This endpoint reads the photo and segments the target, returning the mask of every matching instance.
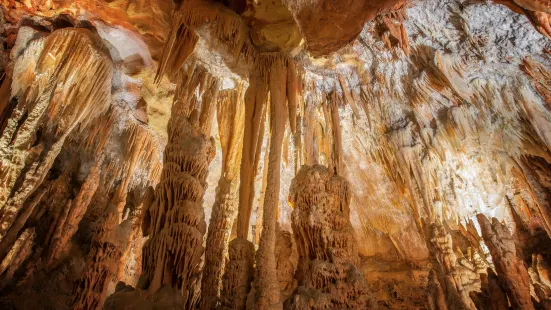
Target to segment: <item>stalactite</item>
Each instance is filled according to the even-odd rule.
[[[66,216],[56,223],[54,223],[55,231],[52,237],[51,244],[46,258],[48,266],[49,265],[53,264],[59,257],[69,241],[76,232],[79,224],[86,211],[91,200],[97,189],[99,184],[100,170],[102,161],[98,161],[91,169],[86,179],[82,185],[79,192],[66,211],[65,210]]]
[[[279,297],[279,284],[277,280],[277,264],[275,255],[277,214],[279,200],[281,165],[281,154],[286,122],[286,90],[287,68],[286,59],[275,54],[269,76],[270,102],[270,140],[267,185],[264,198],[262,232],[259,247],[256,256],[256,271],[252,301],[252,309],[282,309],[282,304]]]
[[[0,181],[0,238],[4,237],[22,204],[43,180],[61,149],[67,137],[77,125],[83,126],[97,115],[104,111],[110,101],[112,63],[98,40],[89,30],[65,28],[54,32],[46,39],[33,42],[32,46],[26,49],[20,60],[16,61],[12,86],[12,98],[17,98],[18,102],[0,139],[1,150]],[[48,144],[41,140],[45,135],[53,138]],[[24,80],[30,76],[22,73],[27,70],[33,72],[29,80]],[[79,79],[83,76],[90,76],[90,79]],[[33,152],[39,156],[32,157]],[[21,174],[24,169],[28,172]]]
[[[239,165],[241,161],[241,146],[243,142],[244,116],[245,110],[241,85],[237,89],[219,100],[217,113],[219,134],[223,160],[222,165],[222,171],[216,191],[216,199],[212,209],[206,244],[205,261],[203,272],[200,309],[215,309],[220,295],[221,280],[224,268],[224,261],[232,225],[237,209],[237,193]]]
[[[32,253],[32,249],[36,235],[34,228],[28,228],[22,233],[15,242],[13,246],[2,261],[0,265],[0,288],[7,286],[10,282],[15,272]]]
[[[353,99],[345,78],[340,74],[338,76],[338,80],[342,90],[345,101],[351,108],[354,114],[357,118],[360,118],[359,110],[358,109],[355,100]],[[336,97],[336,93],[333,92],[332,95]]]
[[[403,9],[396,11],[390,12],[378,17],[379,22],[381,23],[384,29],[383,40],[387,46],[387,48],[390,48],[397,44],[404,52],[408,57],[410,54],[408,39],[407,33],[405,28],[404,23],[407,18],[405,9]]]
[[[124,215],[124,208],[126,204],[127,194],[129,190],[130,183],[140,162],[145,162],[152,168],[156,163],[152,156],[156,153],[155,142],[150,132],[143,127],[132,121],[127,122],[125,130],[123,134],[123,143],[124,147],[123,151],[124,161],[124,165],[121,169],[122,177],[121,181],[118,185],[115,193],[111,200],[112,204],[116,205],[121,217],[120,220],[121,222]]]
[[[348,182],[343,178],[335,174],[323,166],[317,165],[310,167],[304,165],[294,179],[291,185],[289,201],[294,209],[291,216],[293,230],[299,255],[299,263],[296,275],[299,287],[295,293],[286,300],[286,309],[327,309],[331,308],[346,309],[370,309],[374,307],[374,302],[369,291],[367,282],[357,267],[360,261],[357,250],[356,242],[350,220],[350,190]]]
[[[296,121],[297,117],[297,111],[299,96],[299,82],[297,74],[297,70],[295,62],[293,60],[289,60],[287,70],[287,83],[286,88],[288,103],[288,112],[290,128],[293,135],[296,134],[297,125]]]
[[[131,222],[127,220],[119,225],[118,222],[119,216],[115,205],[110,205],[94,238],[91,245],[91,249],[85,272],[75,285],[71,307],[73,309],[100,309],[103,305],[106,295],[108,285],[112,279],[116,274],[120,259],[126,246],[126,239],[131,229]]]
[[[230,259],[226,267],[223,279],[223,288],[221,292],[221,301],[223,309],[244,309],[250,288],[250,281],[253,276],[254,256],[254,245],[248,240],[249,224],[254,196],[254,183],[260,156],[260,150],[262,146],[264,133],[264,125],[266,114],[266,103],[268,92],[267,78],[264,71],[259,69],[249,78],[249,86],[246,91],[244,101],[245,106],[244,125],[244,134],[242,146],[242,154],[240,168],[239,205],[237,217],[237,237],[229,243]]]
[[[504,224],[500,223],[497,219],[493,218],[491,223],[484,215],[480,214],[476,216],[481,227],[482,236],[491,254],[499,280],[507,294],[512,307],[516,309],[534,309],[530,296],[529,279],[527,270],[523,262],[517,257],[515,244],[512,235]]]
[[[551,236],[551,210],[547,206],[551,200],[551,191],[543,185],[545,181],[542,182],[542,178],[545,179],[546,170],[542,168],[543,159],[527,156],[517,161],[523,173],[523,178],[529,186],[534,195],[533,195],[536,201],[536,204],[540,212],[541,217],[543,221],[544,227],[547,232],[548,236]]]
[[[337,102],[335,98],[331,98],[329,101],[331,114],[331,127],[333,142],[332,144],[333,148],[332,152],[333,162],[333,166],[337,174],[341,173],[342,175],[343,163],[342,136],[342,131],[340,123],[340,119]]]
[[[155,80],[158,84],[160,82],[165,73],[172,77],[177,74],[179,70],[194,51],[199,39],[197,35],[194,31],[190,29],[180,20],[183,16],[179,14],[173,14],[173,26],[170,30],[167,41],[164,45],[161,59]]]
[[[267,78],[264,76],[253,76],[249,82],[249,87],[245,94],[245,131],[243,146],[240,175],[241,184],[239,190],[239,203],[240,209],[238,214],[237,237],[247,239],[249,227],[249,223],[252,207],[254,192],[254,181],[259,160],[260,155],[257,151],[263,143],[263,121],[266,115],[265,108],[268,95],[268,86],[266,82]]]

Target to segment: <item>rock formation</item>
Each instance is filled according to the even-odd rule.
[[[507,227],[494,218],[490,221],[483,215],[477,215],[484,240],[490,251],[496,270],[499,280],[509,299],[511,306],[518,309],[534,309],[530,295],[530,284],[527,270],[525,265],[517,256],[514,241]]]
[[[432,227],[432,231],[430,239],[431,246],[428,250],[433,250],[435,255],[438,273],[440,273],[440,285],[446,293],[446,301],[448,309],[477,309],[470,297],[471,290],[465,286],[465,282],[466,278],[458,263],[454,248],[452,237],[443,225],[435,224]]]
[[[216,196],[212,211],[206,243],[205,262],[203,271],[200,309],[214,309],[220,296],[225,256],[230,235],[233,221],[237,212],[236,197],[238,185],[238,170],[241,159],[241,151],[240,146],[243,141],[244,105],[241,90],[227,94],[219,100],[217,113],[219,133],[223,157],[221,176],[216,191]]]
[[[120,259],[121,259],[125,245],[125,238],[130,232],[130,221],[126,221],[118,225],[118,219],[119,215],[114,204],[110,206],[91,244],[91,249],[84,274],[76,283],[71,307],[74,309],[97,309],[102,307],[106,297],[107,289],[108,284],[116,274]]]
[[[8,309],[232,309],[466,309],[546,309],[550,307],[551,205],[551,2],[544,0],[347,0],[283,0],[263,1],[241,0],[74,0],[0,0],[0,309]]]
[[[294,209],[292,215],[292,224],[299,255],[299,262],[298,269],[296,274],[299,286],[295,294],[288,298],[286,302],[286,309],[323,309],[332,308],[369,309],[374,307],[366,281],[357,267],[359,260],[355,239],[350,222],[350,195],[348,182],[343,178],[331,172],[325,166],[304,166],[300,169],[291,186],[289,199]]]
[[[144,221],[144,234],[150,237],[144,245],[143,251],[142,274],[138,283],[138,288],[155,293],[165,284],[184,293],[184,303],[189,309],[199,301],[200,265],[204,249],[202,243],[206,228],[202,206],[203,197],[206,186],[205,180],[208,173],[208,166],[214,155],[213,141],[207,138],[209,131],[205,130],[201,131],[199,113],[192,104],[196,85],[193,80],[199,80],[202,86],[209,77],[199,68],[193,68],[188,72],[182,73],[181,91],[173,106],[169,129],[169,142],[165,148],[163,170],[160,181],[155,191],[153,203],[147,209]],[[205,109],[213,98],[203,95],[201,114]]]

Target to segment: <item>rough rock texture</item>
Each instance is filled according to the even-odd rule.
[[[452,237],[443,225],[432,225],[432,231],[430,241],[432,244],[428,249],[434,251],[436,262],[439,266],[437,268],[440,284],[445,293],[447,306],[448,309],[477,309],[470,297],[470,292],[475,290],[472,286],[477,286],[470,283],[468,276],[472,271],[461,267],[457,259],[454,249]],[[473,281],[480,281],[476,272]],[[481,285],[478,282],[478,287]],[[435,297],[435,300],[439,299]]]
[[[288,298],[286,302],[286,309],[321,309],[334,308],[367,309],[374,307],[372,298],[366,281],[357,267],[359,260],[356,244],[349,218],[350,214],[349,204],[350,200],[349,186],[347,181],[341,177],[332,173],[322,165],[301,167],[291,186],[289,199],[294,209],[292,215],[292,224],[299,255],[299,262],[298,269],[296,274],[299,286],[295,294]]]
[[[181,85],[182,91],[173,106],[171,119],[169,123],[169,141],[165,149],[162,175],[155,191],[153,203],[147,209],[143,228],[145,236],[151,236],[144,245],[143,252],[142,274],[137,287],[153,293],[166,285],[183,292],[185,306],[190,308],[199,301],[200,265],[204,249],[202,243],[206,228],[202,206],[209,164],[215,155],[214,142],[206,137],[210,130],[201,130],[201,119],[192,103],[195,89],[194,79],[209,78],[201,73],[200,68],[192,68],[190,72],[186,72]],[[204,95],[202,99],[203,113],[213,98]]]
[[[328,0],[304,1],[291,1],[283,0],[289,10],[293,15],[306,42],[307,48],[311,54],[316,56],[328,54],[337,50],[355,39],[361,31],[365,23],[374,19],[380,13],[398,9],[404,6],[408,1],[406,0],[381,0],[371,1],[359,0],[341,1],[337,2]]]
[[[106,297],[107,287],[111,280],[116,275],[120,260],[125,246],[126,237],[130,232],[130,221],[125,221],[118,226],[118,219],[119,215],[114,204],[110,206],[92,242],[88,260],[85,268],[85,272],[75,286],[75,290],[73,294],[72,309],[97,309],[102,307]]]
[[[528,273],[525,265],[517,256],[514,241],[507,227],[494,218],[490,221],[483,215],[477,215],[484,240],[489,249],[501,284],[509,299],[511,306],[517,309],[534,309],[530,295],[530,285]]]
[[[110,59],[96,36],[86,29],[63,29],[54,32],[44,40],[34,41],[14,65],[11,96],[9,100],[16,99],[11,115],[7,120],[0,141],[2,149],[0,172],[0,237],[4,237],[6,232],[12,224],[23,203],[46,176],[68,135],[81,123],[85,124],[107,108],[109,102],[112,68]],[[91,79],[80,79],[79,77],[90,73]],[[42,141],[43,137],[48,140]]]

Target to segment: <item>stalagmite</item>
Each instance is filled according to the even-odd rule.
[[[0,309],[241,309],[456,309],[551,309],[551,0],[344,0],[177,0],[47,0],[7,1],[0,4]],[[504,225],[492,227],[483,223],[484,238],[480,237],[475,214],[495,217]]]
[[[492,257],[500,282],[508,296],[511,306],[516,309],[534,309],[530,296],[529,279],[527,270],[523,262],[517,257],[515,244],[512,236],[507,227],[494,218],[491,223],[483,214],[478,214],[477,218],[481,228],[482,235]]]
[[[279,284],[277,280],[277,266],[275,250],[277,235],[276,229],[277,221],[277,213],[279,200],[281,165],[281,154],[286,122],[286,88],[287,72],[286,59],[276,56],[273,61],[269,76],[270,100],[270,142],[267,181],[268,181],[264,197],[262,231],[258,250],[256,254],[256,270],[252,300],[252,309],[282,309],[282,303],[279,296]]]
[[[324,166],[303,166],[292,182],[289,200],[294,209],[292,213],[292,226],[299,254],[299,261],[298,270],[296,274],[299,286],[295,294],[288,298],[286,302],[286,309],[326,309],[330,308],[349,309],[370,309],[374,307],[368,287],[367,282],[357,267],[359,260],[355,239],[350,222],[350,190],[348,182],[343,178],[333,173]]]
[[[487,275],[481,275],[482,283],[482,287],[481,292],[471,292],[471,296],[478,309],[500,310],[509,308],[509,302],[505,293],[499,282],[498,278],[491,268],[489,267]]]
[[[447,305],[449,309],[468,309],[475,310],[476,307],[471,298],[469,289],[465,280],[467,280],[458,263],[457,257],[454,251],[452,236],[445,226],[440,224],[433,224],[431,228],[432,230],[430,237],[430,241],[434,250],[438,267],[436,267],[440,274],[440,284],[443,288],[445,292]]]
[[[226,269],[222,280],[221,303],[220,308],[225,310],[236,309],[245,309],[247,302],[247,296],[251,288],[251,283],[253,279],[254,265],[254,247],[252,243],[245,239],[240,238],[236,238],[229,242],[229,260],[225,267]]]
[[[199,300],[200,264],[204,249],[202,243],[206,228],[202,204],[209,164],[215,154],[214,141],[201,132],[198,111],[191,105],[197,84],[190,83],[200,71],[192,71],[191,76],[182,76],[183,97],[175,99],[169,124],[169,141],[164,153],[163,173],[155,191],[153,204],[147,210],[144,233],[150,236],[143,248],[142,266],[143,270],[138,284],[139,288],[155,294],[164,284],[180,291],[184,296],[183,302],[186,308],[192,308]],[[203,97],[203,108],[206,101],[215,99]]]
[[[223,157],[221,174],[216,191],[216,199],[212,209],[207,238],[202,283],[200,309],[215,309],[220,295],[220,290],[225,256],[233,222],[237,209],[237,186],[239,164],[241,160],[241,146],[243,142],[244,106],[241,88],[226,95],[219,100],[217,116],[218,120],[218,127]]]
[[[87,260],[86,273],[76,282],[71,309],[97,309],[101,308],[105,300],[107,290],[107,286],[111,280],[116,274],[120,259],[126,246],[126,235],[130,233],[130,221],[125,221],[119,225],[118,220],[119,216],[115,206],[111,205],[107,211],[101,225],[98,229],[97,233],[92,242],[88,262]]]
[[[296,247],[293,242],[293,237],[291,233],[282,229],[278,225],[277,230],[276,252],[277,268],[277,278],[279,283],[280,293],[280,299],[282,303],[294,292],[297,287],[297,282],[294,278],[297,262],[297,252]]]

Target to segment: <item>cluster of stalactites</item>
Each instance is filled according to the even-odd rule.
[[[179,76],[180,80],[176,94],[168,127],[169,133],[169,140],[164,153],[164,163],[160,181],[156,188],[151,206],[145,206],[146,212],[143,223],[144,235],[150,236],[143,248],[142,265],[143,271],[138,284],[139,288],[148,290],[153,293],[157,291],[165,284],[184,293],[184,305],[191,307],[198,302],[201,258],[204,252],[203,239],[206,229],[202,204],[209,164],[215,156],[215,147],[213,139],[209,137],[214,105],[218,89],[216,80],[198,67],[193,67],[187,71],[182,71]]]
[[[366,280],[356,266],[360,263],[354,236],[354,232],[349,219],[350,213],[349,207],[350,201],[349,184],[345,179],[333,173],[324,166],[302,166],[291,185],[289,200],[294,209],[292,213],[292,227],[295,238],[299,256],[299,265],[296,273],[299,287],[295,294],[288,298],[286,305],[292,309],[316,309],[339,308],[366,309],[373,305]]]
[[[46,176],[69,134],[79,127],[83,128],[106,109],[110,102],[112,63],[96,35],[85,29],[65,28],[54,32],[47,37],[32,41],[22,54],[15,60],[10,98],[0,98],[4,102],[12,98],[16,102],[12,110],[1,104],[3,115],[9,114],[2,125],[4,129],[0,138],[1,151],[0,174],[0,240],[12,224],[24,201],[31,195]],[[90,76],[83,80],[82,76]]]
[[[219,135],[222,154],[222,165],[221,174],[216,191],[216,196],[211,215],[206,243],[205,258],[201,289],[201,309],[213,309],[219,300],[226,255],[228,250],[228,244],[233,222],[237,213],[237,190],[239,182],[239,166],[241,159],[243,137],[245,108],[243,94],[243,85],[241,84],[234,90],[221,93],[219,97],[217,114]],[[227,286],[226,290],[231,292],[227,297],[239,295],[232,292],[232,286],[231,281]]]

